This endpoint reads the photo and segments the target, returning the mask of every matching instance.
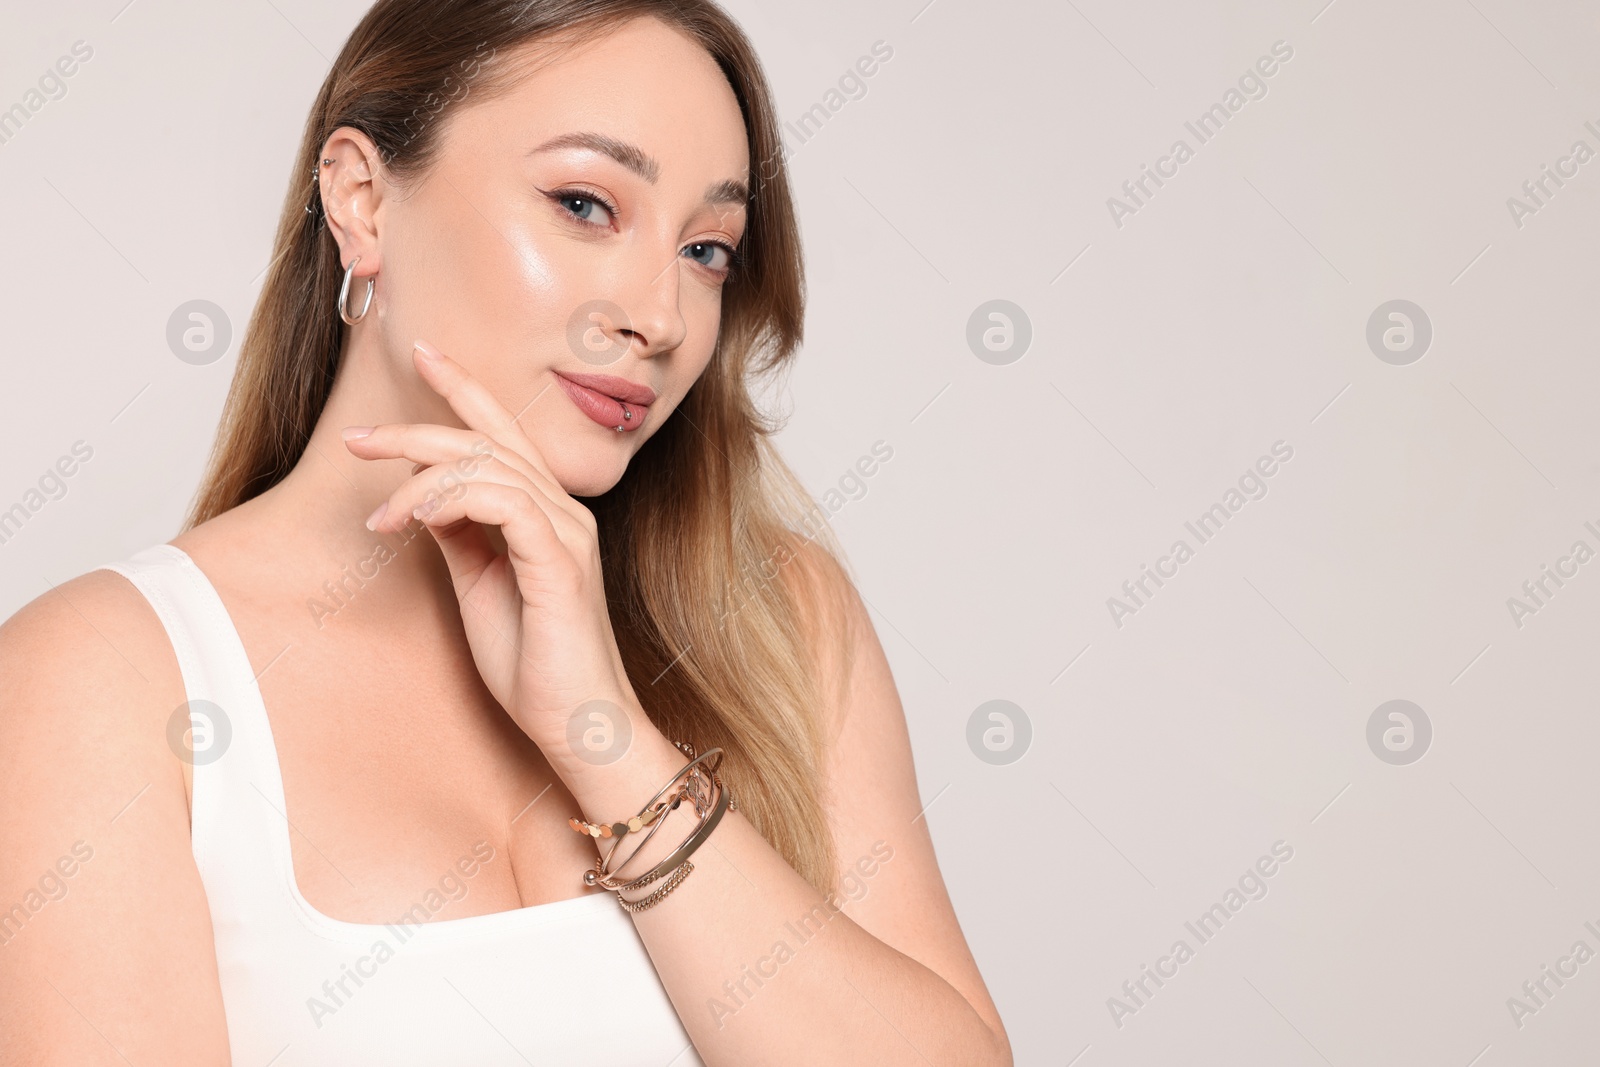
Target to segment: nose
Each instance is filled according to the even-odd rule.
[[[615,340],[642,358],[673,351],[683,343],[686,333],[686,323],[680,305],[680,287],[681,257],[675,249],[663,265],[661,254],[644,255],[635,253],[615,294],[626,319],[612,327]]]

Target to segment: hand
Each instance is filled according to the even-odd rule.
[[[421,378],[447,401],[467,429],[420,423],[383,424],[345,442],[351,453],[366,459],[408,458],[417,464],[411,477],[394,491],[368,524],[375,531],[397,530],[414,516],[430,529],[448,565],[474,661],[491,694],[524,732],[545,750],[568,743],[568,725],[585,702],[604,699],[622,709],[638,707],[609,622],[594,515],[562,489],[537,448],[493,395],[457,362],[419,343],[413,356]],[[500,555],[483,526],[499,526],[508,550]]]

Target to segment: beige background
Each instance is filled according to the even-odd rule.
[[[1567,0],[974,3],[969,0],[785,4],[740,0],[730,6],[757,41],[786,118],[797,119],[880,39],[894,54],[792,159],[811,270],[807,350],[777,403],[794,413],[780,444],[818,496],[843,482],[854,497],[834,515],[891,660],[912,727],[926,811],[956,905],[1023,1064],[1563,1065],[1589,1062],[1600,1036],[1600,959],[1590,961],[1519,1028],[1506,1001],[1600,924],[1595,677],[1600,562],[1590,562],[1519,628],[1506,601],[1580,539],[1600,550],[1600,458],[1592,422],[1600,159],[1588,162],[1519,227],[1506,202],[1581,139],[1600,151],[1597,8]],[[238,349],[207,367],[180,363],[165,344],[166,319],[185,300],[214,300],[241,329],[261,278],[293,148],[312,93],[365,4],[351,0],[9,4],[0,36],[0,109],[15,103],[80,39],[94,54],[0,151],[0,330],[7,381],[0,510],[16,502],[79,439],[94,455],[0,552],[0,614],[89,568],[172,536],[198,476]],[[1432,746],[1409,766],[1381,762],[1366,740],[1373,709],[1394,698],[1416,702],[1432,722]],[[1432,346],[1406,366],[1380,361],[1365,341],[1368,316],[1394,298],[1415,302],[1432,322]],[[966,341],[969,315],[993,298],[1014,301],[1032,323],[1032,346],[1006,366],[979,360]],[[968,745],[968,720],[999,698],[1020,706],[1033,733],[1020,760],[991,766]],[[1280,439],[1294,454],[1207,544],[1185,530]],[[1294,852],[1208,944],[1185,930],[1279,840]],[[1185,129],[1280,40],[1294,53],[1207,144]],[[1136,614],[1115,625],[1106,602],[1181,537],[1197,550]],[[1106,202],[1182,136],[1196,151],[1120,228]],[[1195,954],[1119,1027],[1106,1001],[1182,937]],[[848,472],[881,439],[894,454],[852,490]]]

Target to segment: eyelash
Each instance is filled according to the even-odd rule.
[[[551,191],[548,195],[572,221],[578,224],[598,228],[600,224],[592,222],[577,215],[565,207],[560,201],[573,198],[589,200],[605,208],[614,218],[617,213],[617,207],[605,197],[593,190],[581,187],[569,187]],[[729,276],[740,264],[742,259],[739,249],[727,242],[713,239],[693,243],[720,247],[728,253],[729,265],[719,271],[701,264],[696,264],[721,277]]]

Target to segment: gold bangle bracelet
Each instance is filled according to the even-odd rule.
[[[662,819],[615,871],[608,870],[606,859],[597,857],[593,869],[585,872],[584,879],[586,885],[597,885],[613,892],[630,891],[641,888],[675,870],[662,863],[638,877],[630,875],[625,876],[621,873],[647,846],[651,838],[666,821]],[[711,806],[702,795],[690,794],[696,809],[697,821],[689,836],[693,836],[706,821],[711,811]],[[682,860],[688,857],[678,849],[672,855]]]
[[[706,840],[718,824],[729,807],[731,796],[727,788],[718,791],[715,805],[686,840],[643,878],[631,884],[644,884],[667,873],[686,861],[690,855]],[[600,880],[604,875],[600,872],[591,870],[585,872],[584,879],[586,885],[605,884]],[[713,748],[707,755],[721,751]]]
[[[720,778],[716,773],[721,764],[722,750],[715,747],[700,755],[694,755],[694,747],[688,743],[673,742],[693,758],[678,770],[647,804],[647,808],[655,803],[681,778],[687,776],[677,798],[672,800],[668,810],[675,808],[686,796],[694,802],[697,814],[703,819],[705,815],[705,776],[699,771],[699,765],[709,760],[714,756],[719,758],[706,766],[711,773],[711,784],[722,790]],[[621,841],[615,837],[599,868],[601,875],[614,879],[628,866],[665,822],[659,819],[644,839],[618,866],[613,866]]]

